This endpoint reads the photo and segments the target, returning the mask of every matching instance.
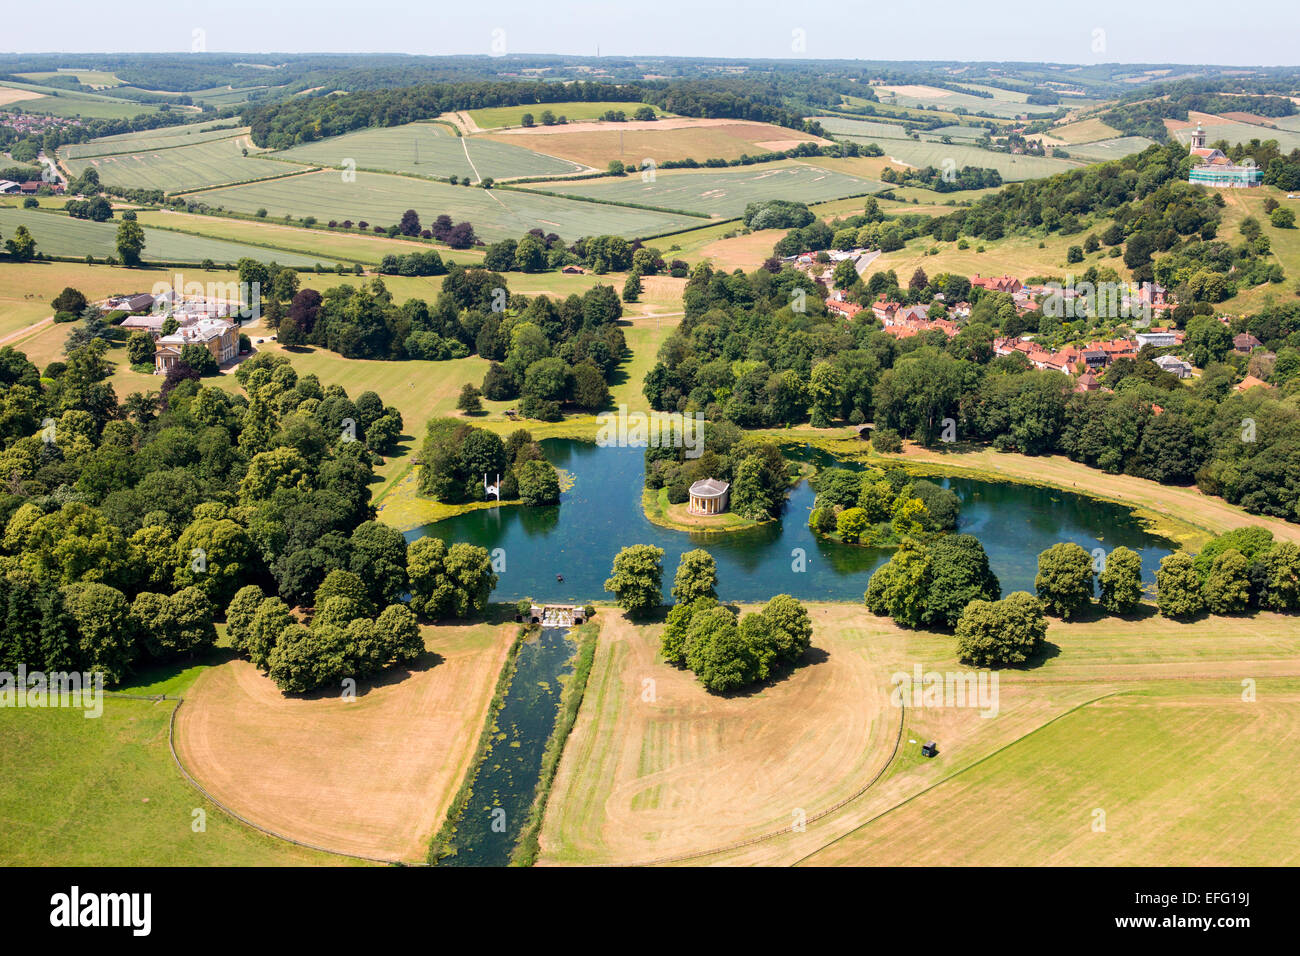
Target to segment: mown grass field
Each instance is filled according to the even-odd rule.
[[[61,256],[83,256],[89,253],[97,258],[117,256],[116,239],[119,221],[97,222],[73,218],[62,213],[7,207],[0,207],[0,232],[9,237],[19,225],[25,225],[37,243],[38,252]],[[313,255],[152,228],[145,226],[146,243],[142,256],[147,261],[200,263],[208,258],[219,264],[234,263],[245,256],[292,266],[313,266],[317,263],[333,267],[335,260],[317,255]]]
[[[577,129],[561,126],[489,134],[488,138],[498,142],[521,145],[602,170],[613,160],[622,161],[626,166],[640,168],[648,158],[655,164],[692,158],[702,162],[710,158],[737,159],[746,154],[756,156],[778,149],[786,150],[798,142],[816,142],[817,138],[772,125],[753,122],[679,119],[625,129],[625,124],[607,124],[598,128]],[[484,138],[476,135],[470,139],[471,147]]]
[[[232,137],[189,145],[138,152],[67,159],[65,165],[78,177],[88,168],[95,169],[103,183],[127,188],[158,189],[170,193],[278,176],[308,169],[309,165],[292,165],[242,154],[248,143],[244,137]]]
[[[270,679],[246,661],[234,660],[205,670],[187,693],[176,723],[176,748],[188,770],[217,800],[272,832],[328,849],[386,860],[420,863],[469,765],[503,662],[518,626],[512,623],[424,626],[426,654],[409,668],[398,668],[358,685],[353,701],[331,693],[286,698]]]
[[[658,661],[658,625],[633,625],[620,618],[605,623],[582,712],[564,755],[542,837],[544,863],[682,862],[695,864],[984,865],[1109,864],[1125,865],[1288,864],[1300,859],[1296,809],[1282,809],[1297,782],[1300,747],[1300,632],[1294,618],[1267,614],[1243,620],[1207,619],[1181,625],[1150,614],[1049,625],[1047,652],[1027,668],[1001,671],[994,716],[973,707],[894,707],[887,699],[895,673],[962,671],[949,635],[905,631],[850,604],[813,604],[814,654],[802,668],[756,692],[729,698],[706,694],[689,675]],[[1094,809],[1106,811],[1107,832],[1093,833]],[[940,756],[926,761],[918,746],[933,738]],[[1241,699],[1246,678],[1256,681],[1257,702]],[[685,859],[758,836],[754,844]],[[641,694],[648,678],[656,692],[651,702]]]
[[[471,186],[452,185],[387,174],[357,172],[355,182],[345,182],[338,170],[321,172],[193,194],[193,198],[213,206],[248,214],[265,207],[271,216],[316,216],[318,220],[363,220],[385,226],[397,223],[406,209],[415,208],[424,223],[430,223],[442,212],[473,224],[478,235],[488,241],[518,237],[539,226],[572,241],[583,236],[613,234],[644,237],[693,226],[698,220],[672,213],[574,201],[517,190],[485,190]]]
[[[416,122],[398,126],[366,129],[288,149],[276,155],[295,162],[341,167],[350,159],[359,169],[373,169],[443,178],[450,177],[497,178],[569,175],[584,171],[584,165],[534,151],[527,147],[543,145],[530,139],[505,142],[479,137],[458,137],[442,123]]]
[[[707,214],[724,218],[739,217],[748,203],[776,198],[811,202],[881,191],[886,185],[877,181],[841,173],[794,161],[780,161],[750,166],[730,167],[724,170],[680,170],[658,171],[651,181],[636,173],[618,179],[602,179],[566,184],[547,184],[546,189],[570,195],[591,197],[607,201],[638,203]]]
[[[578,102],[561,102],[477,109],[469,111],[469,115],[478,126],[484,130],[509,126],[520,126],[524,113],[531,113],[540,125],[542,112],[549,109],[558,117],[563,116],[571,122],[598,120],[609,110],[622,111],[630,118],[636,110],[649,104],[634,102]],[[657,115],[665,115],[658,108],[654,107]]]

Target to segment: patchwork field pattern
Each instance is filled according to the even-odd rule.
[[[887,187],[883,183],[792,161],[781,161],[776,163],[731,167],[724,170],[682,171],[659,171],[650,182],[635,173],[623,178],[594,180],[564,184],[547,184],[546,189],[570,195],[591,197],[606,201],[637,203],[731,218],[740,216],[748,203],[770,199],[787,199],[810,203],[877,192]]]
[[[484,190],[476,187],[447,184],[387,174],[358,172],[354,182],[345,182],[338,171],[321,172],[196,193],[193,197],[212,206],[250,214],[264,207],[272,217],[288,214],[300,217],[314,215],[320,220],[362,220],[386,226],[397,223],[406,209],[415,208],[424,223],[431,223],[439,214],[448,213],[455,221],[470,221],[480,237],[488,241],[518,237],[538,226],[570,240],[592,235],[616,234],[628,237],[646,237],[697,226],[697,219],[669,213],[600,204],[579,202],[517,190]]]
[[[478,137],[461,138],[440,123],[418,122],[391,127],[370,128],[295,147],[277,154],[288,160],[340,168],[350,159],[358,169],[374,169],[444,178],[450,177],[497,178],[567,175],[585,171],[582,164],[533,151],[525,145],[543,145],[539,140],[509,143]]]
[[[248,127],[231,126],[215,123],[188,125],[103,138],[80,144],[71,144],[61,147],[58,152],[61,158],[70,159],[128,153],[192,145],[218,140],[241,137],[248,135]],[[225,124],[229,124],[236,121],[226,119]]]

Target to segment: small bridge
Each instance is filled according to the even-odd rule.
[[[535,604],[530,607],[529,622],[547,627],[567,627],[581,625],[585,618],[585,611],[583,605],[539,605]]]

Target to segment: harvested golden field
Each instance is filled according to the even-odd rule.
[[[646,158],[657,164],[691,158],[701,162],[710,158],[735,159],[744,154],[754,155],[790,149],[799,142],[827,142],[822,139],[768,124],[733,120],[709,120],[666,119],[641,123],[580,123],[549,127],[537,127],[490,134],[487,138],[516,146],[525,141],[531,149],[603,170],[614,159],[639,168]]]
[[[280,835],[334,851],[377,858],[420,862],[468,767],[515,625],[478,624],[425,627],[427,653],[415,668],[388,672],[372,683],[359,685],[354,701],[326,694],[286,697],[248,661],[233,661],[205,672],[188,694],[176,721],[176,746],[185,767],[216,799],[249,820]]]

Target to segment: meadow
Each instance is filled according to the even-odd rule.
[[[610,205],[579,202],[517,190],[488,190],[377,173],[357,172],[354,182],[345,182],[338,171],[321,172],[196,193],[192,197],[211,206],[248,214],[265,207],[271,215],[315,216],[320,220],[364,220],[384,226],[397,223],[406,209],[415,208],[426,225],[444,212],[457,221],[471,221],[478,235],[488,241],[518,237],[539,226],[572,241],[583,236],[606,234],[645,237],[691,227],[697,220],[677,214]]]
[[[358,169],[372,169],[442,178],[450,177],[497,178],[569,175],[585,171],[584,165],[524,148],[535,141],[507,143],[479,137],[458,137],[442,123],[416,122],[399,126],[370,128],[294,147],[276,154],[286,160],[340,168],[350,159]]]
[[[732,167],[722,170],[658,171],[649,182],[636,173],[620,178],[611,178],[564,184],[546,184],[547,190],[577,196],[587,196],[605,201],[637,203],[684,210],[726,218],[739,217],[748,203],[771,199],[783,199],[811,202],[877,192],[887,187],[878,181],[845,174],[794,161]]]
[[[117,257],[116,238],[119,221],[98,222],[73,218],[61,213],[6,207],[0,207],[0,233],[10,237],[18,225],[25,225],[37,243],[38,252],[56,256],[81,257],[90,254],[97,258]],[[243,256],[293,266],[313,266],[319,263],[332,267],[335,260],[308,253],[299,253],[154,228],[145,227],[145,247],[142,256],[147,261],[200,263],[208,259],[221,264],[234,263]]]
[[[7,103],[6,91],[11,89],[37,95],[23,98],[19,104],[24,111],[71,118],[78,117],[89,119],[125,119],[158,111],[158,105],[131,101],[97,93],[86,93],[33,84],[7,81],[0,85],[0,103]]]
[[[598,120],[609,110],[622,111],[630,117],[636,110],[650,104],[635,102],[578,102],[570,101],[477,109],[468,111],[469,115],[477,126],[483,130],[522,125],[522,118],[525,113],[531,113],[539,125],[542,112],[549,109],[558,117],[563,116],[571,122]],[[657,115],[665,115],[658,108],[654,107]]]
[[[1153,140],[1139,136],[1127,136],[1084,143],[1077,143],[1062,147],[1072,159],[1079,159],[1091,162],[1100,162],[1122,158],[1128,155],[1141,152],[1154,144]]]
[[[201,188],[280,176],[311,168],[305,165],[295,165],[242,155],[248,141],[242,137],[216,139],[208,142],[137,152],[76,158],[70,157],[65,164],[74,176],[79,176],[88,168],[95,169],[103,184],[129,188],[158,189],[168,193],[177,193]]]

